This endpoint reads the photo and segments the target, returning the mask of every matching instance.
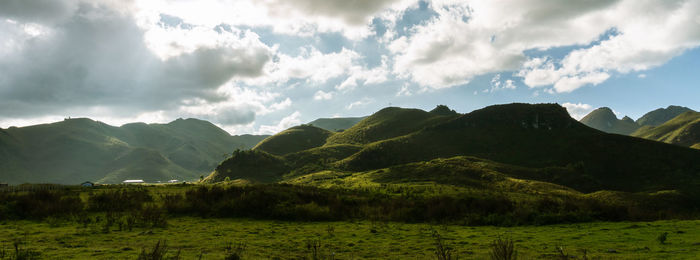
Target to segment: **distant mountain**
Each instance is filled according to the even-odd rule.
[[[613,133],[617,134],[628,135],[638,129],[639,125],[630,118],[626,116],[623,119],[619,120],[610,108],[605,107],[601,107],[591,112],[579,121],[592,128],[609,133]]]
[[[154,124],[134,123],[116,127],[85,118],[76,118],[50,124],[45,124],[18,128],[0,129],[0,177],[0,181],[12,183],[52,183],[75,184],[85,181],[95,181],[107,183],[117,183],[127,178],[142,179],[149,181],[162,181],[172,179],[193,180],[215,168],[220,160],[228,156],[236,149],[247,149],[268,136],[232,136],[209,122],[195,119],[179,119],[167,124]]]
[[[319,118],[307,124],[312,125],[316,127],[331,131],[337,132],[338,131],[342,131],[351,127],[356,124],[362,120],[367,117],[341,117],[337,118]]]
[[[694,111],[691,109],[686,107],[676,106],[671,105],[666,108],[660,108],[647,113],[638,119],[636,123],[641,126],[658,126],[676,117],[681,114],[690,111]]]
[[[506,185],[515,185],[522,180],[551,183],[586,192],[605,190],[632,192],[652,192],[677,189],[696,190],[700,185],[700,151],[643,139],[619,135],[612,135],[592,129],[571,118],[564,107],[554,104],[508,104],[491,106],[465,114],[430,113],[422,110],[391,107],[380,110],[347,130],[329,135],[324,145],[276,156],[257,149],[250,152],[263,161],[271,161],[272,169],[263,168],[264,177],[256,177],[257,167],[267,167],[261,164],[242,167],[228,167],[243,164],[247,155],[233,156],[222,162],[208,180],[213,182],[225,179],[247,179],[259,182],[280,182],[313,183],[304,180],[325,180],[323,186],[341,182],[350,185],[364,185],[365,177],[374,179],[381,178],[381,183],[395,183],[403,180],[402,174],[415,174],[410,178],[414,182],[439,182],[444,183],[470,181],[459,177],[463,174],[477,174],[469,178],[479,178],[483,181],[495,181],[488,172],[498,172],[498,178],[513,178],[517,181]],[[425,170],[415,171],[409,170],[423,165],[430,166]],[[474,159],[435,160],[467,156]],[[475,187],[494,185],[474,182]],[[441,176],[431,176],[431,172],[440,172]],[[617,121],[630,122],[631,118]]]
[[[700,112],[687,111],[658,126],[644,126],[630,135],[634,136],[657,141],[684,146],[696,148],[700,148]]]

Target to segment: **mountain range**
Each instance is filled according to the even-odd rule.
[[[209,122],[196,119],[178,119],[166,124],[131,123],[116,127],[86,118],[74,118],[55,123],[4,129],[0,129],[0,182],[16,183],[47,183],[76,184],[86,181],[102,183],[119,183],[126,179],[142,179],[148,182],[165,181],[173,179],[190,181],[198,179],[200,175],[210,172],[222,159],[227,157],[236,149],[249,149],[268,136],[262,135],[247,135],[233,136]]]
[[[474,189],[503,185],[533,192],[595,192],[610,191],[655,194],[660,191],[697,189],[700,183],[700,151],[650,140],[601,132],[572,119],[564,108],[556,104],[508,104],[491,106],[464,114],[441,108],[428,112],[418,109],[391,107],[383,109],[341,132],[332,132],[309,125],[294,127],[267,138],[250,151],[239,151],[218,165],[205,181],[239,180],[258,183],[281,182],[327,186],[339,185],[349,187],[368,185],[382,185],[409,181],[413,183],[456,183]]]
[[[666,108],[660,108],[647,113],[635,121],[626,116],[622,119],[618,119],[610,108],[605,107],[599,108],[593,111],[579,121],[588,126],[605,132],[626,135],[694,148],[700,148],[700,128],[698,120],[698,113],[687,107],[675,106],[671,105]]]

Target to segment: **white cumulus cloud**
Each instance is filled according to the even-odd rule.
[[[593,110],[592,106],[588,104],[578,103],[571,103],[567,102],[561,105],[566,108],[568,112],[574,119],[579,120],[589,113]]]

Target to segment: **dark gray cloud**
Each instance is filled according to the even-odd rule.
[[[345,0],[285,0],[283,1],[279,0],[277,1],[271,1],[269,4],[274,12],[285,12],[285,9],[292,9],[299,10],[307,14],[341,18],[346,22],[350,24],[363,25],[367,23],[367,18],[375,14],[391,4],[399,0],[355,0],[351,1]]]
[[[143,30],[136,25],[133,17],[100,5],[80,4],[68,19],[59,20],[54,24],[45,28],[49,31],[44,35],[26,39],[16,52],[6,54],[0,61],[0,117],[26,117],[65,113],[98,107],[113,110],[114,115],[127,115],[140,112],[174,109],[185,99],[200,98],[209,101],[218,101],[226,98],[215,92],[219,86],[235,76],[252,77],[260,75],[263,67],[271,58],[270,50],[263,46],[219,46],[202,48],[163,61],[146,47]],[[33,1],[10,1],[13,10],[27,10],[22,21],[32,22],[41,13],[28,11],[35,9]],[[0,18],[11,17],[2,11]],[[246,123],[250,121],[247,116],[241,117]],[[25,2],[29,5],[25,8],[20,5]],[[12,12],[15,18],[20,12]]]
[[[4,17],[22,22],[27,21],[43,23],[50,23],[62,20],[67,18],[74,13],[78,6],[77,1],[49,0],[2,0],[0,3],[0,17]]]

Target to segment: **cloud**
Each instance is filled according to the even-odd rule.
[[[35,36],[27,34],[22,28],[31,23],[15,22],[0,19],[3,28],[9,28],[14,30],[10,37],[16,47],[10,52],[0,52],[0,117],[36,117],[46,115],[68,115],[90,111],[108,111],[114,117],[137,114],[151,111],[170,110],[179,107],[185,99],[199,98],[208,102],[220,102],[227,99],[218,89],[231,79],[257,77],[261,75],[264,67],[271,59],[274,50],[259,41],[255,33],[242,31],[218,33],[217,40],[207,44],[193,44],[185,51],[162,58],[148,44],[148,28],[139,27],[133,17],[108,5],[80,3],[70,19],[44,28],[47,32]],[[176,39],[169,44],[179,44]]]
[[[330,79],[336,78],[348,74],[356,61],[361,57],[357,52],[343,48],[340,52],[322,53],[312,46],[308,46],[302,50],[300,55],[293,57],[289,55],[281,53],[277,53],[275,57],[275,61],[268,64],[263,68],[264,77],[243,80],[248,84],[253,85],[260,85],[271,84],[282,85],[294,79],[305,79],[308,84],[321,84],[326,82]]]
[[[379,84],[387,81],[388,79],[389,71],[387,61],[387,57],[383,55],[381,65],[374,68],[370,69],[357,65],[355,65],[349,68],[349,72],[350,76],[346,78],[343,82],[335,87],[337,90],[344,91],[348,91],[353,89],[359,85],[357,84],[368,85]]]
[[[325,92],[321,90],[318,90],[314,95],[314,100],[329,100],[333,98],[333,94],[329,92]]]
[[[606,24],[610,28],[614,28],[616,33],[607,38],[589,47],[577,49],[569,53],[560,61],[553,61],[546,58],[534,58],[525,63],[519,75],[524,76],[526,85],[533,87],[552,85],[556,92],[569,92],[589,84],[594,85],[602,83],[610,77],[612,73],[625,73],[645,71],[661,65],[688,50],[700,46],[700,26],[689,26],[700,9],[700,3],[696,1],[671,1],[662,3],[650,1],[623,1],[613,8],[600,12],[598,24]]]
[[[566,108],[568,112],[574,119],[579,120],[585,116],[593,110],[592,106],[588,104],[578,103],[571,103],[567,102],[561,105]]]
[[[700,45],[700,26],[688,26],[696,23],[697,14],[700,9],[698,1],[640,1],[629,0],[609,1],[605,0],[566,2],[555,2],[543,0],[513,1],[436,1],[431,2],[431,7],[438,15],[424,23],[411,28],[407,35],[394,39],[387,48],[394,54],[394,73],[429,88],[445,88],[468,83],[477,75],[522,69],[521,75],[527,85],[532,87],[553,85],[555,92],[569,92],[588,84],[599,84],[611,76],[611,72],[627,73],[633,71],[643,71],[660,65],[689,49]],[[544,51],[554,48],[567,46],[583,47],[570,52],[563,60],[552,60],[546,57],[528,57],[530,51]]]
[[[409,85],[408,84],[404,84],[396,94],[397,97],[404,96],[412,96],[413,94],[413,92],[409,89]]]
[[[360,0],[356,1],[338,0],[289,0],[285,1],[275,0],[266,2],[270,11],[276,15],[299,16],[294,11],[300,12],[306,15],[317,15],[331,18],[338,17],[348,24],[355,25],[364,25],[368,22],[368,18],[372,16],[379,11],[387,7],[394,2],[399,2],[396,0]]]
[[[0,2],[0,17],[5,17],[22,22],[31,21],[29,22],[52,23],[66,19],[74,13],[78,7],[78,1],[37,0],[30,1],[20,0],[4,0]]]
[[[331,0],[291,0],[287,1],[275,0],[258,1],[254,0],[240,0],[236,1],[216,0],[209,0],[199,1],[189,0],[167,1],[154,0],[136,2],[139,20],[153,20],[160,12],[173,16],[180,17],[185,23],[204,25],[208,27],[214,27],[224,23],[233,26],[256,27],[270,27],[275,33],[307,37],[312,37],[319,33],[338,32],[351,39],[361,39],[374,34],[369,24],[373,17],[381,15],[386,12],[396,12],[396,10],[402,10],[416,2],[416,0],[369,0],[353,1]]]
[[[510,90],[516,89],[516,86],[513,80],[509,79],[501,81],[501,74],[496,74],[491,80],[489,89],[484,89],[483,92],[486,93],[492,93],[497,91],[509,89]]]
[[[365,97],[360,100],[353,102],[346,106],[347,111],[348,110],[351,110],[359,106],[364,106],[370,104],[374,102],[374,99],[373,99]]]
[[[277,125],[261,125],[258,130],[256,134],[275,134],[293,126],[301,124],[301,120],[298,118],[302,115],[299,111],[295,111],[295,112],[285,117],[279,121]]]

